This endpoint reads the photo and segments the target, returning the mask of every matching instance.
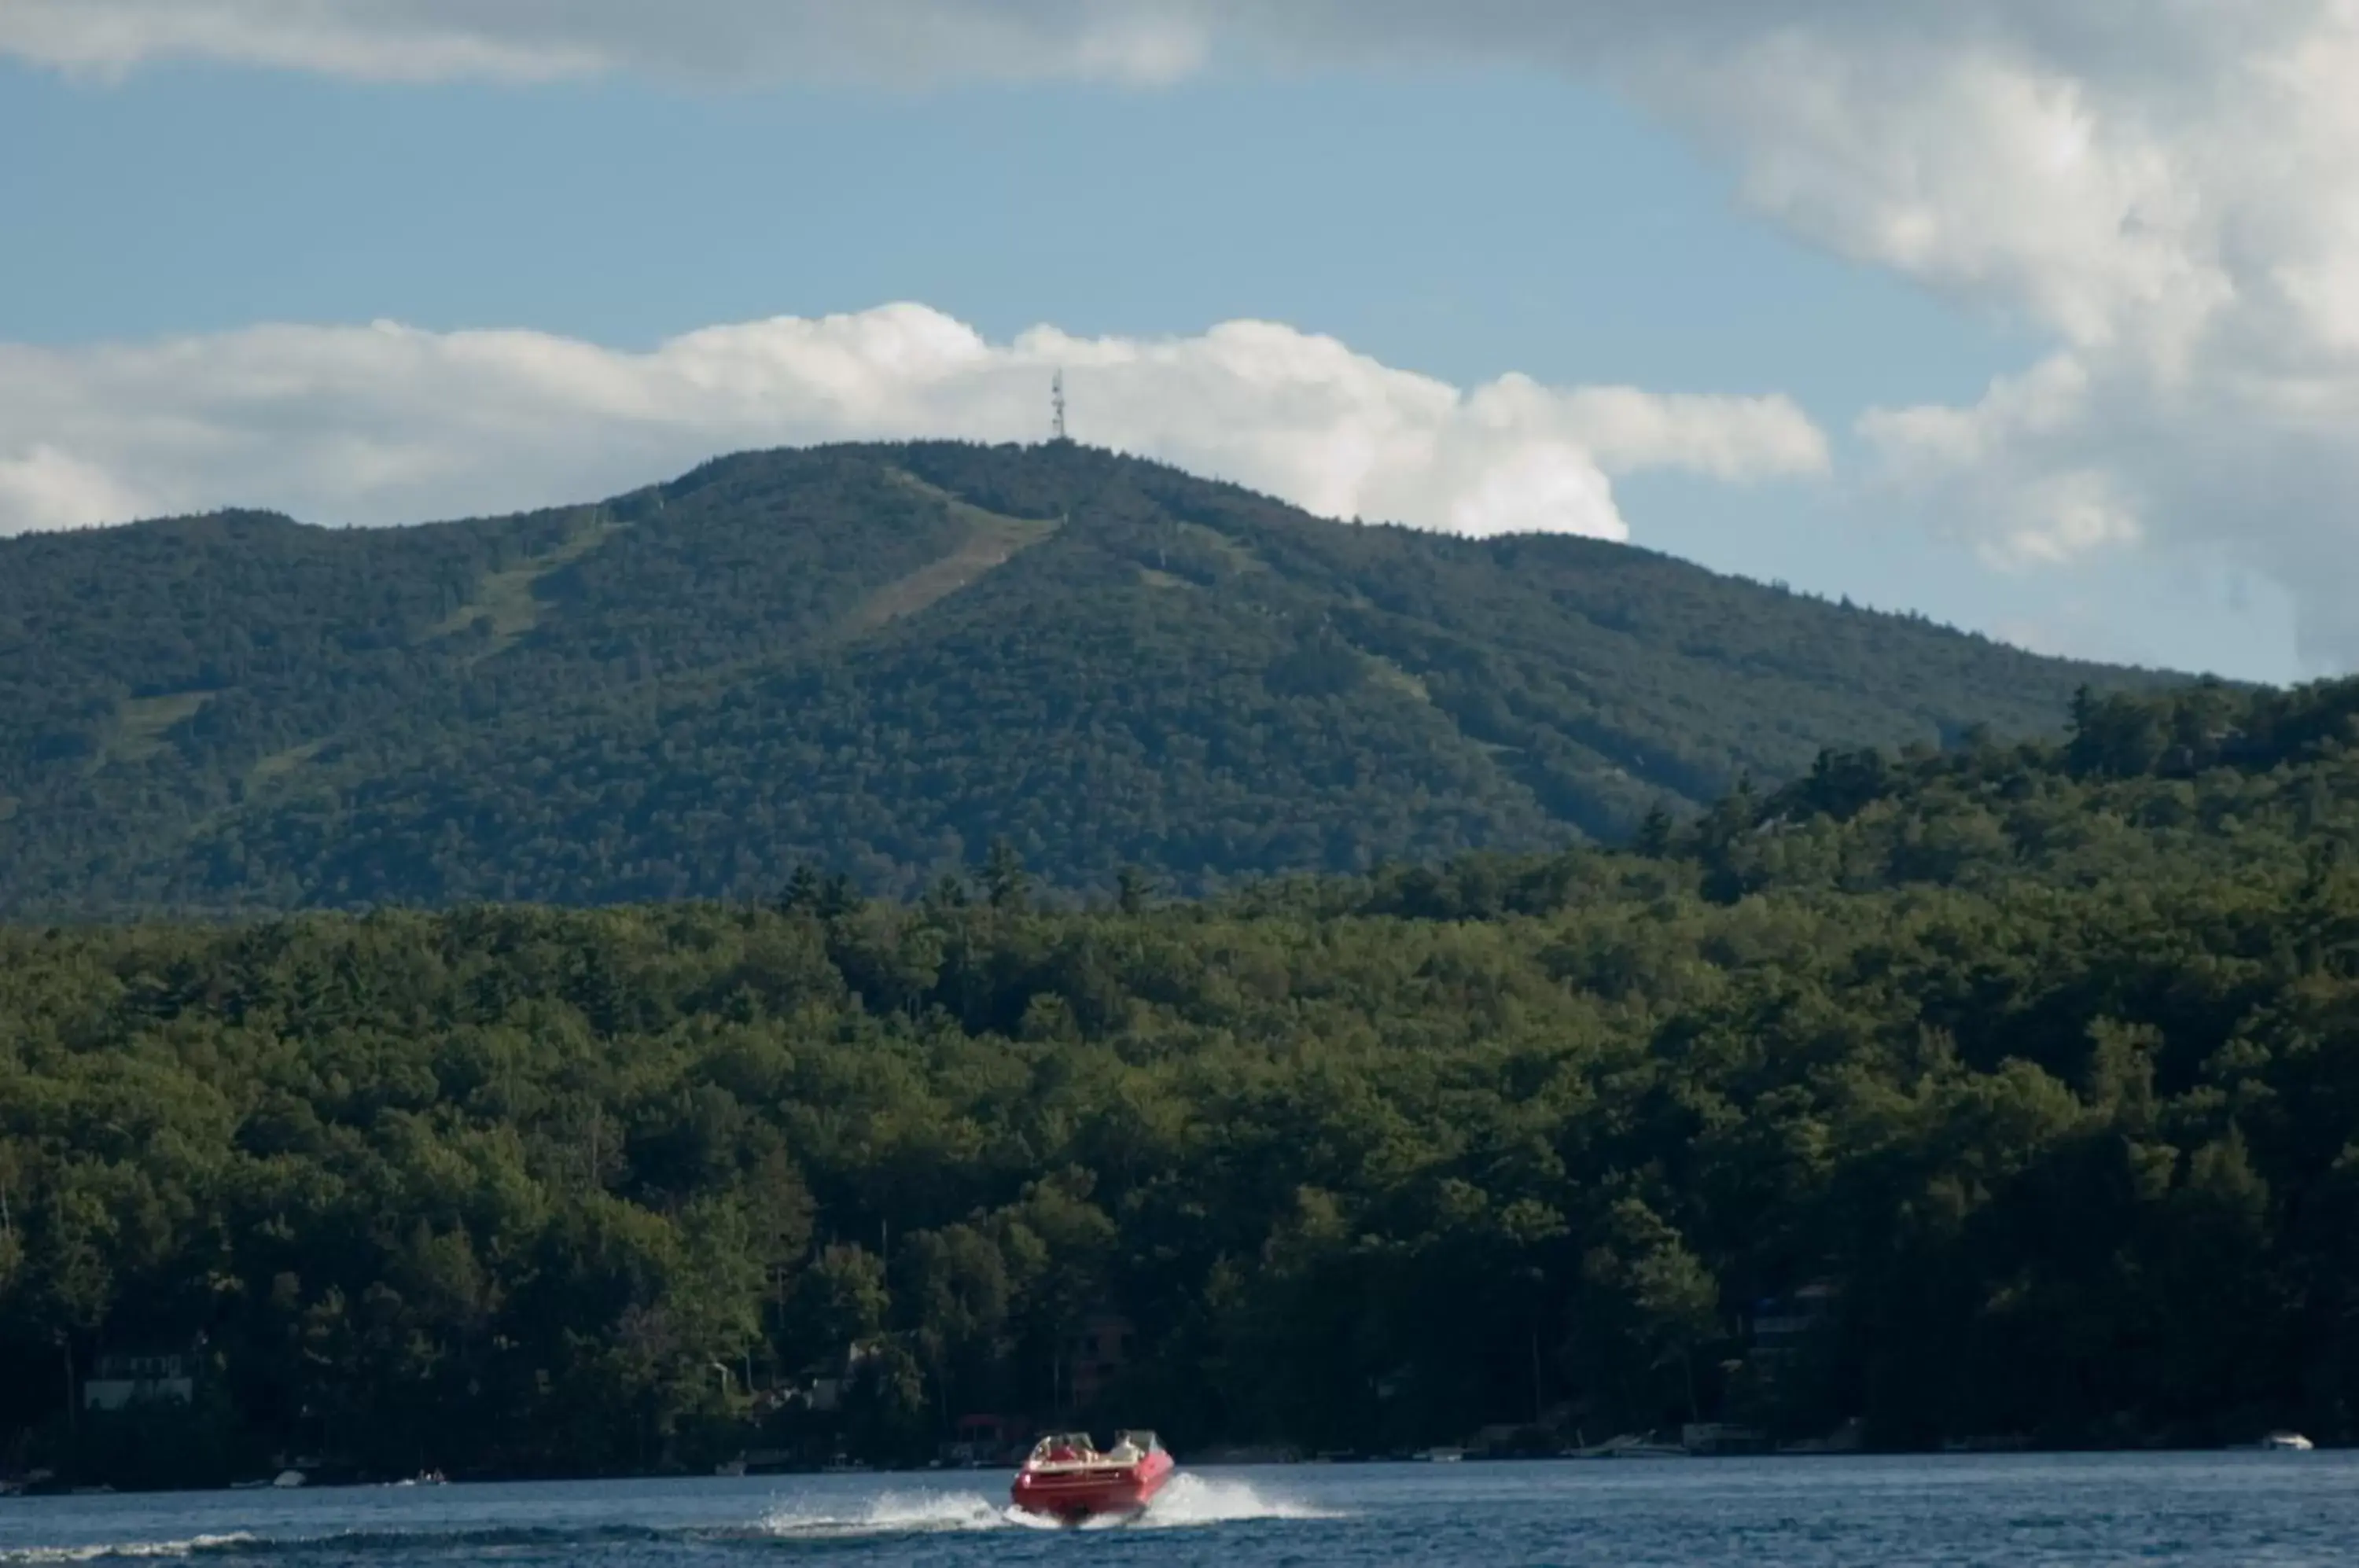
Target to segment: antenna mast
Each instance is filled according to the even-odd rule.
[[[1052,378],[1052,441],[1061,442],[1068,441],[1067,419],[1067,404],[1062,373],[1060,368]]]

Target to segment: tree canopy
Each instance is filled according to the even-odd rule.
[[[1734,792],[1648,844],[1260,882],[1209,900],[1173,900],[1141,877],[1087,909],[1034,898],[1014,844],[908,904],[864,900],[826,875],[780,878],[770,898],[577,910],[510,906],[0,931],[0,1441],[84,1476],[203,1479],[276,1453],[321,1454],[363,1469],[570,1474],[701,1463],[749,1447],[916,1458],[973,1412],[1153,1423],[1182,1450],[1222,1440],[1386,1451],[1520,1424],[1546,1443],[1720,1418],[1803,1439],[1857,1418],[1873,1443],[2219,1442],[2295,1425],[2323,1440],[2359,1435],[2359,683],[2286,691],[2082,697],[2064,739],[1828,754],[1789,786]],[[103,1355],[192,1347],[204,1394],[188,1410],[69,1422],[65,1389]],[[1133,1329],[1122,1365],[1076,1377],[1075,1327],[1111,1313]]]
[[[1475,540],[1321,520],[1234,487],[1068,443],[1027,450],[926,443],[744,454],[599,505],[408,528],[333,531],[244,513],[0,541],[0,913],[36,918],[760,896],[806,863],[869,894],[910,898],[1006,837],[1048,887],[1106,891],[1129,864],[1179,892],[1209,892],[1254,877],[1622,839],[1656,806],[1699,811],[1748,774],[1767,788],[1799,776],[1821,749],[1950,743],[1979,723],[2010,735],[2060,732],[2075,686],[2132,690],[2153,678],[2040,658],[1975,637],[1717,575],[1643,550],[1560,536]]]

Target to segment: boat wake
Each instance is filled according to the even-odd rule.
[[[964,1532],[1008,1528],[1014,1510],[995,1504],[978,1493],[888,1492],[868,1500],[856,1513],[845,1514],[788,1506],[774,1509],[761,1520],[761,1530],[770,1536],[791,1539],[832,1539],[889,1535]]]
[[[325,1553],[342,1563],[363,1554],[382,1552],[393,1557],[420,1552],[496,1555],[522,1550],[571,1546],[624,1546],[662,1541],[671,1534],[725,1534],[732,1532],[672,1532],[629,1526],[602,1526],[578,1530],[497,1526],[473,1529],[400,1530],[359,1530],[320,1534],[278,1536],[244,1532],[198,1535],[184,1539],[59,1545],[0,1546],[0,1568],[178,1559],[277,1560]]]
[[[468,1560],[512,1554],[558,1553],[581,1558],[615,1556],[639,1562],[669,1547],[715,1549],[1016,1530],[1056,1530],[1069,1527],[975,1492],[911,1491],[877,1494],[848,1510],[784,1505],[749,1524],[662,1529],[614,1524],[570,1528],[499,1526],[439,1530],[355,1530],[295,1537],[238,1533],[79,1545],[0,1546],[0,1568],[22,1568],[177,1559],[285,1561],[321,1558],[342,1564],[378,1552],[394,1560],[415,1554]],[[1254,1520],[1332,1519],[1339,1516],[1263,1492],[1245,1480],[1203,1476],[1182,1471],[1162,1488],[1144,1511],[1135,1517],[1093,1519],[1074,1528],[1085,1530],[1192,1529]]]
[[[1184,1528],[1261,1519],[1317,1520],[1338,1519],[1342,1515],[1290,1499],[1266,1495],[1246,1481],[1223,1477],[1209,1477],[1182,1470],[1156,1497],[1134,1526],[1148,1528]]]
[[[188,1539],[64,1546],[0,1547],[0,1564],[61,1564],[152,1559],[173,1559],[210,1553],[227,1553],[262,1543],[260,1538],[243,1532],[214,1535],[199,1535]]]
[[[855,1516],[833,1515],[788,1508],[775,1510],[762,1521],[766,1531],[785,1539],[829,1539],[1023,1529],[1037,1530],[1188,1529],[1253,1520],[1332,1519],[1339,1516],[1290,1500],[1271,1497],[1242,1480],[1205,1477],[1182,1471],[1160,1490],[1142,1513],[1130,1518],[1106,1517],[1071,1527],[974,1493],[887,1493],[870,1500]]]

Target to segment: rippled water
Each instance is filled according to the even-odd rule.
[[[0,1565],[183,1558],[315,1568],[453,1563],[734,1565],[797,1559],[944,1564],[1220,1563],[1225,1568],[1352,1563],[1704,1565],[1708,1568],[2159,1563],[2274,1565],[2359,1563],[2359,1454],[2315,1454],[2200,1455],[1313,1466],[1185,1472],[1138,1521],[1073,1531],[1031,1522],[1006,1508],[1006,1474],[984,1473],[0,1499]]]

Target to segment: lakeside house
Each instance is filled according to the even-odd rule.
[[[945,1464],[968,1466],[1019,1463],[1030,1441],[1030,1426],[1019,1417],[977,1412],[961,1416],[955,1423],[953,1439],[941,1446],[940,1456]]]
[[[1831,1325],[1839,1291],[1835,1285],[1821,1280],[1798,1289],[1788,1296],[1765,1299],[1756,1303],[1749,1323],[1752,1350],[1756,1356],[1774,1358],[1793,1353],[1808,1338]]]
[[[187,1352],[148,1352],[99,1356],[81,1392],[85,1410],[114,1412],[142,1405],[188,1405],[194,1400],[198,1357]]]

